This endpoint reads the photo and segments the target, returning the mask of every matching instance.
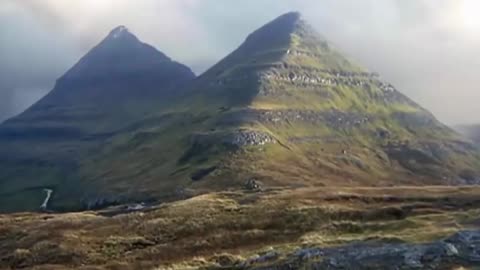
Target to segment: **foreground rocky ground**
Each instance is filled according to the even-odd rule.
[[[203,195],[182,201],[167,204],[121,206],[94,212],[54,214],[44,213],[24,213],[0,216],[0,269],[203,269],[207,270],[230,269],[286,270],[291,269],[476,269],[480,264],[480,187],[427,187],[417,188],[324,188],[287,190],[275,189],[260,192],[236,191]]]

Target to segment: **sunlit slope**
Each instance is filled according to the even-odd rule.
[[[322,37],[315,32],[297,13],[289,13],[278,18],[251,34],[240,47],[190,84],[186,92],[171,105],[145,121],[141,128],[114,138],[103,150],[103,154],[87,162],[82,170],[84,179],[89,179],[96,188],[92,198],[117,198],[119,193],[131,198],[167,198],[183,196],[197,190],[205,191],[241,187],[248,179],[255,179],[268,186],[285,185],[301,186],[326,185],[469,184],[478,181],[479,157],[475,148],[452,130],[436,120],[434,116],[379,77],[344,57]]]

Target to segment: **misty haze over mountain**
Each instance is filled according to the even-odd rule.
[[[480,43],[480,21],[475,13],[478,3],[473,0],[436,0],[338,1],[334,0],[314,1],[273,0],[257,1],[250,0],[227,3],[211,0],[157,1],[150,0],[136,1],[83,1],[69,2],[58,0],[31,0],[21,1],[5,0],[0,3],[0,59],[0,121],[20,112],[49,91],[58,77],[92,47],[96,41],[114,27],[122,24],[126,25],[141,38],[179,61],[188,65],[198,74],[205,70],[242,42],[245,36],[263,22],[269,20],[286,11],[300,10],[318,30],[351,58],[365,64],[373,71],[377,71],[405,93],[429,109],[442,120],[450,124],[480,122],[480,113],[477,101],[480,96],[478,89],[480,81],[476,73],[480,64],[480,59],[476,56]]]

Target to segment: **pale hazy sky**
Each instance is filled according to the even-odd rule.
[[[284,12],[300,11],[311,24],[348,56],[370,69],[379,73],[403,92],[434,113],[440,119],[450,124],[480,122],[480,56],[480,1],[474,0],[205,0],[0,0],[0,120],[20,112],[51,89],[56,79],[60,76],[113,28],[118,25],[125,25],[142,40],[153,45],[174,59],[190,66],[196,73],[200,73],[237,47],[250,32]]]

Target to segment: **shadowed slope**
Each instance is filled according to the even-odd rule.
[[[75,126],[81,133],[93,133],[97,131],[103,131],[123,125],[130,118],[136,118],[147,110],[146,106],[151,106],[174,94],[176,90],[171,88],[196,77],[188,67],[175,62],[151,46],[140,41],[123,26],[113,29],[103,41],[91,50],[76,64],[58,80],[53,90],[23,113],[2,125],[1,134],[17,126],[39,126],[58,125],[62,127]]]
[[[112,31],[104,40],[90,51],[76,64],[58,80],[53,90],[24,112],[0,125],[0,202],[3,208],[25,209],[24,205],[28,205],[28,209],[35,209],[44,195],[42,190],[46,187],[56,190],[59,182],[76,188],[76,184],[69,182],[76,178],[76,172],[81,163],[89,159],[89,155],[94,155],[100,145],[108,138],[128,127],[136,120],[141,119],[151,111],[162,106],[173,96],[177,94],[178,88],[186,82],[196,77],[189,68],[172,60],[151,46],[140,41],[124,27],[120,26]]]

